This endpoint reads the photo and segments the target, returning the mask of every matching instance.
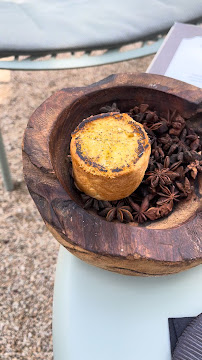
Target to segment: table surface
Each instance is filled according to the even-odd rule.
[[[168,317],[178,317],[195,316],[202,312],[202,265],[196,267],[178,274],[159,277],[138,277],[126,276],[106,271],[87,264],[70,254],[65,248],[61,246],[59,252],[56,274],[54,294],[53,317],[53,338],[54,360],[132,360],[136,359],[141,360],[171,360],[168,321]]]

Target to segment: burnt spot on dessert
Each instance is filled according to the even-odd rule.
[[[80,142],[77,142],[76,145],[76,153],[80,158],[82,160],[87,164],[92,165],[92,161],[86,156],[85,157],[81,149],[81,145]]]
[[[123,120],[124,118],[123,114],[117,113],[112,113],[110,114],[115,116],[113,117],[118,120]]]
[[[96,115],[94,115],[82,121],[76,128],[72,133],[72,135],[76,134],[79,131],[85,127],[85,125],[98,119],[102,119],[110,116],[119,115],[119,113],[117,112],[113,112],[109,113],[105,113]]]
[[[81,145],[78,141],[76,144],[76,153],[80,158],[80,159],[84,161],[85,163],[86,164],[95,168],[102,172],[107,172],[107,169],[103,166],[99,164],[98,164],[94,161],[93,161],[88,157],[84,155],[81,149]]]
[[[92,167],[96,168],[97,169],[102,172],[107,172],[108,171],[105,167],[101,165],[96,163],[97,162],[90,162],[92,163]]]
[[[138,140],[138,157],[142,156],[142,155],[144,151],[144,147],[140,140]]]
[[[138,150],[137,157],[135,157],[135,159],[133,161],[134,164],[139,160],[144,153],[145,149],[147,149],[149,146],[149,144],[142,144],[141,139],[138,139]]]
[[[137,132],[138,129],[138,134],[141,138],[142,140],[146,140],[146,135],[143,131],[141,127],[142,126],[137,125],[139,124],[134,124],[134,132]]]
[[[117,121],[121,120],[125,120],[125,113],[121,114],[118,112],[109,112],[91,116],[80,123],[71,135],[75,134],[76,148],[76,152],[79,157],[86,165],[98,170],[98,171],[107,173],[109,170],[104,165],[99,164],[100,160],[100,155],[95,156],[91,158],[88,153],[85,152],[83,148],[82,135],[86,125],[90,124],[96,120],[100,120],[104,119],[108,120],[109,117],[113,117]],[[132,161],[134,165],[143,155],[145,150],[150,146],[147,140],[147,135],[144,130],[141,124],[138,124],[132,119],[126,122],[130,127],[130,131],[126,129],[122,129],[121,124],[117,131],[125,133],[130,137],[137,136],[135,142],[135,146],[136,150]],[[130,168],[130,164],[123,165],[123,160],[121,157],[120,162],[120,167],[111,168],[110,171],[111,173],[116,174],[120,173],[126,166]],[[111,138],[112,133],[109,129],[106,135],[105,140],[107,143]],[[110,148],[106,155],[106,161],[112,159]],[[90,135],[92,140],[99,140],[99,134],[94,136]],[[122,145],[121,140],[117,139],[117,143]],[[122,154],[118,151],[117,156],[118,154],[120,158]],[[82,131],[79,133],[80,129]]]
[[[117,173],[121,172],[124,168],[125,167],[117,168],[119,167],[112,169],[113,174],[114,173]]]

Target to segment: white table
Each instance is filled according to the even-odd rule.
[[[197,316],[202,310],[202,265],[178,274],[160,277],[132,277],[109,272],[89,265],[76,258],[61,246],[59,253],[55,281],[53,315],[53,336],[54,360],[167,360],[171,360],[168,321],[169,317]]]

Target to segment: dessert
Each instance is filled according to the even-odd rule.
[[[141,124],[135,121],[126,113],[111,112],[103,114],[95,115],[83,120],[77,127],[72,134],[70,149],[74,178],[76,184],[80,190],[96,199],[112,201],[121,199],[130,195],[140,184],[143,178],[148,165],[151,149],[149,139],[146,132]]]

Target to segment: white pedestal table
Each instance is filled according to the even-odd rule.
[[[198,315],[202,310],[202,264],[196,267],[178,274],[159,277],[140,277],[126,276],[106,271],[87,264],[78,259],[68,252],[64,247],[60,246],[56,274],[54,294],[53,317],[53,338],[54,360],[167,360],[171,360],[168,321],[168,317],[186,317]]]

